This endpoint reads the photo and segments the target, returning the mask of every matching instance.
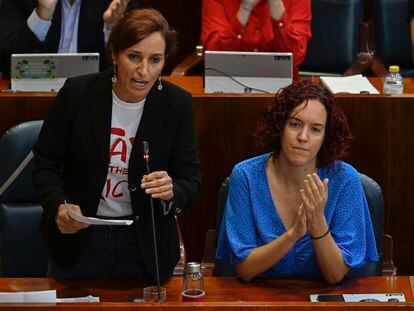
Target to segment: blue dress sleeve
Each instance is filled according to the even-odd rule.
[[[237,264],[244,260],[249,255],[252,250],[258,246],[254,219],[252,211],[250,189],[248,177],[243,170],[236,166],[231,174],[229,192],[221,226],[218,240],[216,258],[224,260],[228,260],[233,264]]]
[[[368,206],[358,173],[356,172],[349,174],[346,182],[342,184],[338,191],[334,196],[335,204],[335,208],[330,225],[331,233],[343,256],[344,262],[352,268],[360,267],[371,261],[377,261],[378,257],[372,225],[369,212]]]

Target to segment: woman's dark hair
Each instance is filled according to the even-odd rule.
[[[122,51],[127,49],[144,39],[153,33],[159,32],[164,39],[166,44],[165,53],[166,57],[170,57],[176,52],[176,39],[177,35],[175,31],[170,29],[168,23],[161,13],[153,9],[136,9],[128,12],[123,16],[113,28],[110,35],[108,45],[108,53],[109,57],[113,52],[116,56]]]
[[[266,107],[256,130],[255,136],[259,145],[267,151],[273,151],[277,156],[280,152],[281,146],[281,136],[287,122],[295,108],[299,105],[310,100],[319,100],[324,106],[327,113],[327,119],[325,129],[325,135],[323,143],[317,155],[317,163],[318,167],[330,166],[334,161],[339,160],[348,155],[348,151],[352,137],[347,120],[343,112],[334,102],[334,96],[320,85],[308,80],[303,80],[292,84],[287,87],[280,90],[276,95],[274,103]]]

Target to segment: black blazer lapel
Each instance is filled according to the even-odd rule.
[[[96,145],[101,156],[103,166],[105,170],[108,168],[109,158],[110,133],[112,112],[112,84],[111,80],[112,72],[112,68],[98,75],[95,87],[96,96],[90,104],[90,117],[91,123],[96,139]]]
[[[132,184],[139,182],[143,174],[146,174],[146,168],[143,156],[142,141],[148,141],[150,152],[151,155],[151,142],[157,135],[162,133],[163,129],[160,126],[160,120],[163,120],[166,112],[165,107],[165,103],[161,92],[157,90],[156,86],[154,86],[149,93],[146,99],[144,110],[135,138],[130,158],[128,171],[129,173],[129,183]]]

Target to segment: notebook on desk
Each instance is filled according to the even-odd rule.
[[[99,53],[75,53],[71,54],[55,53],[49,54],[12,54],[11,59],[11,90],[16,91],[45,92],[57,92],[63,85],[67,78],[80,75],[97,72],[99,71]]]
[[[380,94],[378,90],[372,85],[368,79],[360,74],[357,75],[336,77],[321,76],[320,79],[321,83],[331,92],[335,94]]]
[[[311,294],[310,297],[311,302],[406,302],[405,297],[403,293],[368,293],[366,294]]]
[[[276,93],[279,89],[292,83],[293,79],[293,58],[292,53],[263,52],[206,51],[204,56],[205,64],[205,77],[204,84],[206,93]]]

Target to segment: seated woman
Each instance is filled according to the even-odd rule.
[[[295,76],[298,75],[297,66],[302,63],[305,57],[308,42],[311,36],[310,24],[311,18],[311,0],[306,0],[203,0],[202,17],[202,31],[201,40],[205,50],[239,51],[286,52],[292,52]]]
[[[272,152],[246,160],[236,165],[231,175],[229,193],[220,232],[217,249],[217,258],[231,261],[240,277],[245,280],[251,280],[254,276],[275,277],[323,277],[329,284],[341,281],[350,268],[362,266],[369,262],[378,260],[374,235],[367,204],[358,172],[350,165],[339,160],[346,155],[351,136],[346,118],[340,109],[335,105],[333,96],[320,86],[310,81],[302,81],[293,84],[282,90],[276,98],[275,102],[265,110],[263,120],[256,133],[259,142]]]

